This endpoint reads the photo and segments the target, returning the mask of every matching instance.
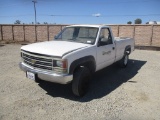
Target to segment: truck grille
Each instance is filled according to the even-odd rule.
[[[33,66],[31,67],[47,70],[53,70],[52,64],[53,62],[52,58],[45,55],[39,54],[28,52],[24,51],[26,52],[22,51],[22,56],[23,62],[27,64],[28,65]]]

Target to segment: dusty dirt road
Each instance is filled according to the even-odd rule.
[[[0,46],[0,120],[52,120],[50,119],[59,120],[115,120],[160,120],[160,52],[158,51],[135,50],[131,55],[128,67],[124,69],[118,68],[115,64],[96,73],[93,78],[89,92],[82,98],[77,98],[73,96],[70,85],[62,85],[46,82],[35,83],[34,81],[25,78],[25,73],[19,69],[18,64],[20,61],[20,49],[21,45],[7,45],[3,46]]]

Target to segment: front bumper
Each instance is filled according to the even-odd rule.
[[[72,81],[73,79],[73,75],[63,74],[59,74],[51,72],[46,71],[42,71],[42,70],[31,67],[27,65],[22,62],[20,62],[19,65],[20,69],[24,71],[24,72],[29,71],[27,72],[31,72],[37,75],[37,77],[43,80],[53,82],[62,84],[66,84]]]

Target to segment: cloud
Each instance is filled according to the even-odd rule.
[[[99,13],[95,13],[97,14],[92,14],[92,16],[99,17],[102,15]]]

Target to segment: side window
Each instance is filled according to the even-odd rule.
[[[103,45],[114,44],[112,42],[112,38],[110,32],[108,28],[102,28],[101,31],[99,38],[99,46],[105,46]]]

